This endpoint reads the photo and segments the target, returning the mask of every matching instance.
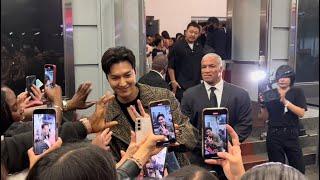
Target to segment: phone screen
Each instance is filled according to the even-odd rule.
[[[168,138],[168,142],[163,142],[162,144],[174,143],[176,140],[174,125],[172,117],[170,105],[169,101],[166,101],[162,102],[154,103],[150,104],[151,117],[152,121],[152,125],[153,131],[155,135],[163,135],[167,137]]]
[[[34,75],[30,75],[32,76],[27,76],[26,79],[26,88],[29,93],[32,92],[31,88],[32,84],[36,85],[36,76]]]
[[[228,143],[227,136],[226,128],[227,120],[227,111],[223,110],[212,110],[214,111],[208,110],[210,111],[205,112],[203,116],[204,117],[203,132],[203,150],[204,158],[220,158],[217,156],[217,152],[226,152],[227,150],[227,141]]]
[[[51,86],[55,84],[55,79],[54,75],[55,77],[54,67],[52,66],[45,66],[45,77],[44,81],[46,86]]]
[[[33,130],[34,150],[35,154],[40,154],[51,147],[56,141],[57,139],[57,126],[56,121],[55,110],[51,109],[36,109],[33,115]]]
[[[166,158],[167,148],[165,147],[157,154],[151,157],[149,161],[144,167],[143,172],[144,170],[144,177],[150,177],[158,179],[162,179],[164,175],[165,165]]]

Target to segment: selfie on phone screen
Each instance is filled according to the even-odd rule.
[[[36,113],[38,114],[33,114],[34,138],[34,150],[35,154],[40,154],[51,147],[56,141],[57,134],[56,133],[56,119],[55,114],[51,114],[43,113],[45,114]]]
[[[227,114],[218,114],[212,113],[214,114],[205,114],[204,117],[204,130],[203,134],[204,138],[204,155],[207,157],[217,157],[217,152],[225,152],[227,148],[227,137],[226,128],[227,118]]]
[[[163,135],[167,137],[169,141],[173,141],[176,139],[174,131],[174,126],[171,113],[170,105],[168,104],[162,104],[164,105],[159,105],[151,107],[151,115],[153,130],[155,135]]]
[[[164,174],[165,166],[165,162],[166,158],[167,148],[163,148],[159,153],[151,157],[148,163],[145,165],[144,170],[144,177],[150,177],[159,179],[163,178]]]
[[[45,70],[45,80],[44,80],[46,85],[48,86],[53,84],[54,76],[54,72],[52,68],[48,67],[46,67]]]

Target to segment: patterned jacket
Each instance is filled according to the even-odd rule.
[[[177,142],[179,143],[188,150],[192,150],[195,146],[197,142],[195,135],[197,131],[190,123],[188,117],[182,114],[179,103],[176,99],[173,93],[167,89],[161,88],[153,87],[146,85],[137,83],[137,87],[139,88],[140,96],[140,100],[146,112],[149,112],[149,102],[158,100],[167,99],[169,100],[171,105],[172,115],[174,123],[179,125],[180,135],[177,135]],[[118,125],[112,128],[113,134],[111,143],[109,144],[114,156],[118,162],[121,159],[120,150],[126,150],[130,142],[130,131],[133,130],[126,116],[121,110],[120,106],[115,99],[108,106],[106,121],[118,121]],[[181,166],[188,165],[189,161],[188,160],[183,153],[175,152],[177,158]]]

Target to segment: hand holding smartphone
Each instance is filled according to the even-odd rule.
[[[228,110],[225,108],[207,108],[203,110],[202,119],[203,117],[202,128],[202,153],[204,158],[207,159],[218,159],[217,152],[226,152],[228,151],[227,146],[228,138],[226,129],[226,125],[228,121]]]
[[[44,84],[47,86],[54,87],[54,86],[56,83],[56,66],[52,64],[45,64],[44,67]]]
[[[172,117],[170,105],[170,101],[165,99],[165,100],[156,101],[150,102],[149,106],[151,119],[152,123],[152,129],[154,134],[157,135],[163,135],[167,137],[168,141],[161,142],[157,142],[159,146],[166,146],[168,145],[176,142],[176,138],[174,125]]]
[[[33,113],[33,143],[34,153],[37,155],[41,154],[46,150],[50,148],[57,140],[58,136],[57,126],[56,115],[56,111],[53,109],[35,109]]]
[[[147,162],[143,169],[144,175],[144,177],[150,177],[154,178],[159,179],[163,178],[164,174],[166,157],[167,152],[167,148],[165,147],[157,154],[151,157],[148,163]]]
[[[26,89],[29,94],[32,93],[31,87],[33,86],[31,85],[36,85],[36,76],[34,75],[29,75],[31,76],[27,76],[26,79]]]

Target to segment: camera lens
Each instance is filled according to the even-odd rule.
[[[137,130],[141,130],[140,126],[139,128],[138,126]]]

